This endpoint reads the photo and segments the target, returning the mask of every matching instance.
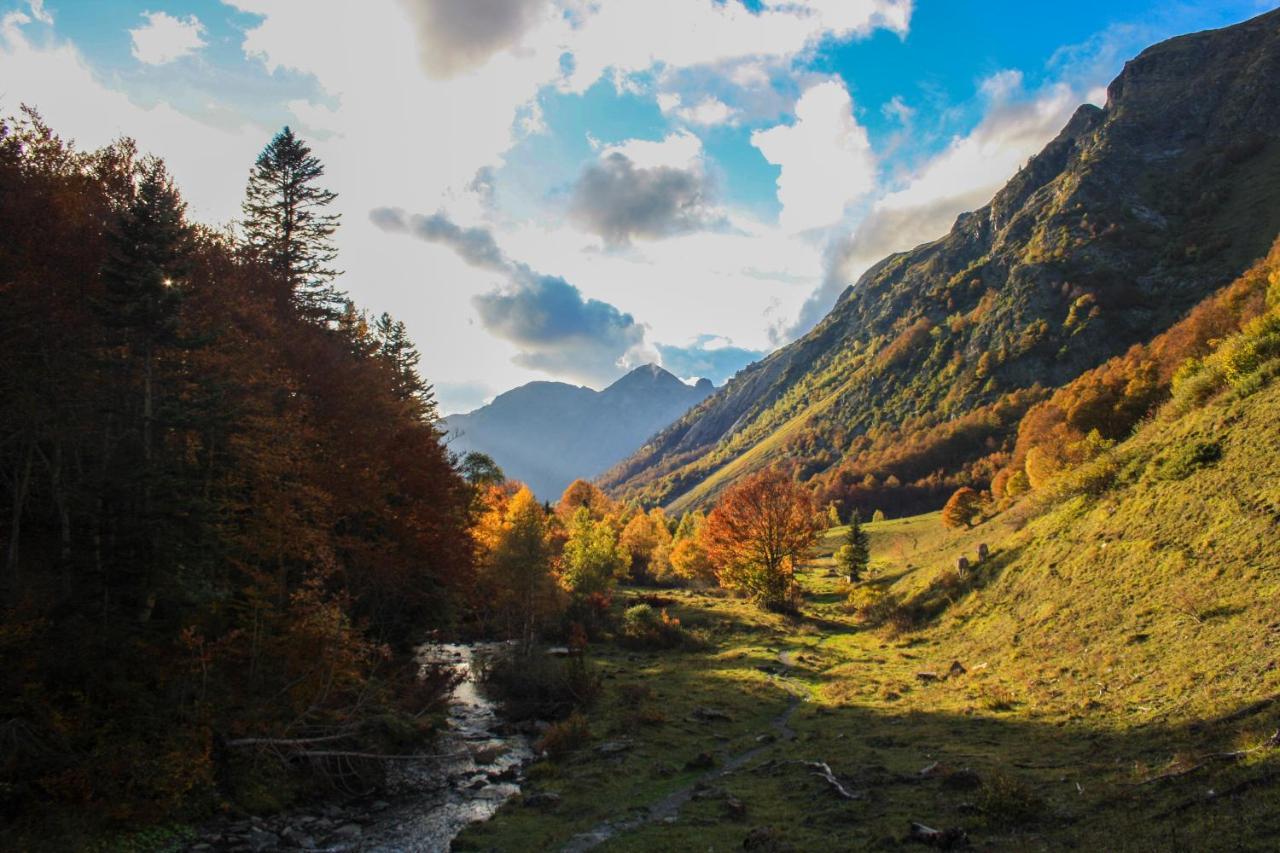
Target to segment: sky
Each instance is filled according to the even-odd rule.
[[[960,213],[980,207],[1087,102],[1105,106],[1107,84],[1140,49],[1174,35],[1233,24],[1276,7],[1274,0],[1075,0],[1070,5],[1004,0],[250,0],[0,0],[0,115],[33,105],[59,134],[91,149],[125,134],[167,161],[197,221],[234,226],[250,167],[260,150],[286,124],[307,141],[326,166],[325,185],[338,193],[341,285],[361,307],[406,321],[444,414],[470,410],[510,387],[540,378],[602,387],[637,365],[654,362],[687,380],[705,376],[717,383],[811,328],[866,268],[886,255],[943,236]]]

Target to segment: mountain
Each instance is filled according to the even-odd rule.
[[[1057,136],[981,209],[961,215],[943,238],[882,260],[843,293],[831,313],[808,334],[745,370],[600,480],[613,493],[681,509],[704,504],[735,477],[783,461],[817,484],[820,498],[901,512],[933,508],[957,485],[983,486],[1009,460],[1019,420],[1053,388],[1163,330],[1265,253],[1280,228],[1280,9],[1227,29],[1182,36],[1149,48],[1128,63],[1109,88],[1106,107],[1082,105]]]
[[[492,456],[509,477],[525,482],[543,500],[555,500],[573,479],[594,477],[635,450],[646,439],[708,396],[715,388],[705,378],[690,386],[660,367],[650,364],[635,369],[601,391],[557,382],[539,381],[520,386],[496,397],[491,403],[470,413],[450,416],[441,424],[449,433],[450,449],[462,453],[476,449]]]

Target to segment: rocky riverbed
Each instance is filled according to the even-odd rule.
[[[476,675],[483,657],[504,653],[505,644],[428,644],[419,651],[423,666],[443,664],[457,668],[463,677],[451,697],[447,728],[430,747],[430,753],[392,766],[387,790],[375,798],[321,804],[269,817],[226,821],[206,826],[198,841],[187,849],[193,853],[217,850],[258,851],[293,849],[333,851],[447,851],[452,841],[468,823],[489,819],[503,803],[520,792],[522,769],[534,756],[529,733],[515,730],[500,717],[497,707],[479,690]]]

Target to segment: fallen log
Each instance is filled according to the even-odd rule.
[[[804,763],[809,767],[814,770],[816,775],[825,780],[841,798],[848,800],[856,800],[861,798],[861,794],[847,789],[836,777],[827,763],[818,761]]]

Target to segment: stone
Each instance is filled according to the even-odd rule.
[[[746,805],[741,800],[731,795],[725,799],[725,806],[727,814],[736,819],[740,819],[745,817],[747,813]]]
[[[249,848],[255,851],[261,851],[277,849],[280,844],[280,837],[273,833],[258,827],[253,827],[244,838]]]
[[[953,661],[948,671],[948,677],[955,677],[963,675],[967,673],[966,668],[958,661]]]
[[[595,751],[601,755],[612,755],[619,754],[633,748],[633,743],[627,740],[621,739],[604,741],[595,747]]]
[[[942,782],[943,786],[952,790],[971,790],[981,787],[982,783],[981,777],[972,769],[964,768],[952,772],[943,777]]]
[[[353,842],[359,839],[363,836],[363,829],[357,823],[345,823],[333,832],[332,837],[342,841]]]
[[[281,836],[285,842],[296,848],[306,850],[312,850],[316,848],[316,843],[313,837],[295,827],[288,827],[282,832]]]
[[[693,719],[705,722],[718,721],[732,721],[732,717],[728,713],[721,710],[709,707],[699,707],[694,709],[691,715]]]
[[[522,803],[527,807],[543,809],[553,809],[559,806],[562,800],[560,795],[550,792],[537,792],[525,796]]]

